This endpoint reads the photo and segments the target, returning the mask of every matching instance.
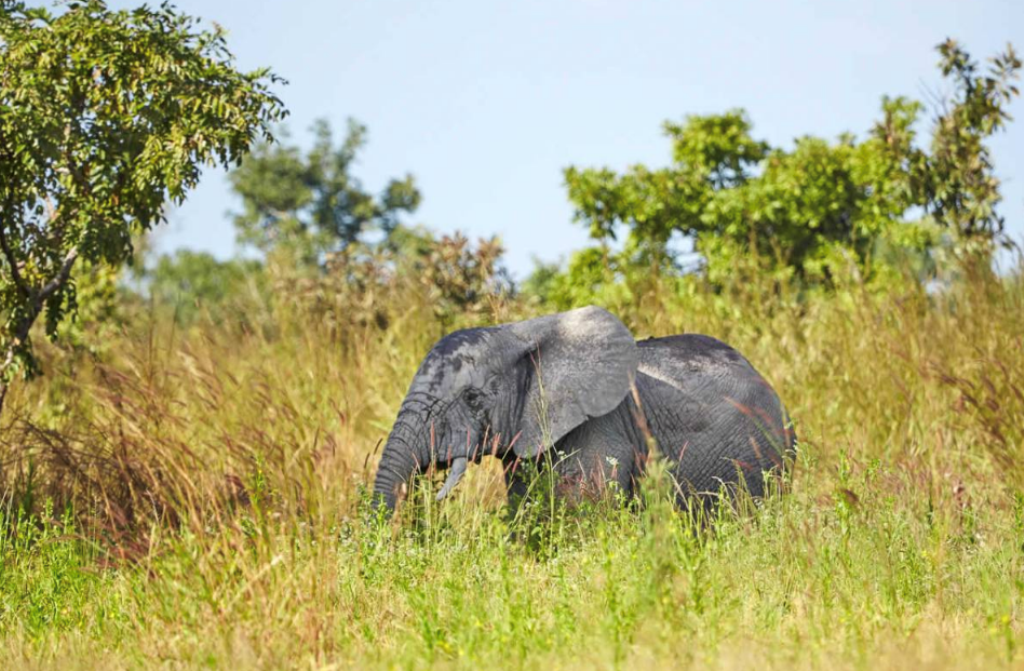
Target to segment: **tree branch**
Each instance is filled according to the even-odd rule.
[[[20,272],[17,261],[10,246],[6,233],[6,224],[0,222],[0,246],[7,261],[11,268],[12,275],[16,288],[27,298],[32,298],[32,292],[29,286],[25,282]]]
[[[57,276],[45,285],[38,294],[40,301],[45,301],[57,291],[68,279],[73,266],[78,257],[79,252],[77,247],[73,247],[68,253]]]

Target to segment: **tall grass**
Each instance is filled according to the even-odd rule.
[[[158,316],[134,321],[97,362],[48,353],[49,378],[14,391],[0,431],[0,483],[3,493],[0,550],[0,662],[3,668],[180,666],[278,668],[508,667],[597,668],[870,667],[988,668],[1024,666],[1020,642],[1024,516],[1024,283],[1019,272],[1008,279],[971,277],[936,295],[912,285],[880,295],[854,285],[828,297],[799,295],[784,288],[746,281],[721,294],[663,278],[633,288],[610,307],[641,337],[686,332],[713,334],[738,348],[779,391],[796,423],[801,449],[786,495],[724,513],[713,527],[694,526],[672,511],[670,486],[657,464],[644,486],[645,506],[624,508],[606,503],[508,521],[500,474],[493,466],[471,469],[455,500],[437,505],[425,490],[392,524],[374,521],[363,504],[377,456],[414,369],[442,329],[429,305],[411,292],[382,296],[386,318],[319,325],[294,304],[257,312],[242,326],[205,320],[184,331]],[[524,302],[503,302],[477,321],[527,318],[542,308]]]

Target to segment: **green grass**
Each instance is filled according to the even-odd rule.
[[[973,668],[1024,667],[1021,645],[1024,547],[1024,281],[978,279],[937,298],[910,289],[881,296],[850,289],[831,299],[736,292],[721,294],[659,286],[612,307],[640,337],[695,330],[720,337],[739,348],[778,389],[796,421],[802,447],[784,495],[727,509],[712,527],[694,526],[670,506],[671,490],[658,465],[644,485],[644,505],[625,509],[609,502],[507,518],[495,467],[472,468],[454,500],[441,505],[424,495],[389,524],[371,520],[363,503],[375,466],[374,448],[386,432],[418,361],[440,329],[416,302],[395,302],[387,331],[357,325],[342,334],[312,325],[289,327],[282,311],[254,333],[206,323],[182,334],[158,319],[126,330],[101,362],[48,353],[49,378],[15,390],[0,443],[4,500],[0,539],[0,668],[474,668]],[[529,305],[506,303],[485,319],[506,320],[531,314]]]

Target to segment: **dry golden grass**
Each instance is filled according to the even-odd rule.
[[[933,296],[914,286],[880,295],[855,286],[831,296],[804,296],[751,282],[719,295],[666,279],[636,288],[608,306],[640,336],[703,332],[733,343],[775,385],[795,420],[801,449],[788,493],[752,510],[726,513],[712,531],[695,529],[673,514],[662,473],[652,473],[640,513],[603,505],[508,523],[495,469],[474,469],[452,504],[409,506],[394,524],[374,524],[362,503],[382,441],[417,363],[442,330],[425,303],[407,295],[390,297],[386,330],[371,321],[342,328],[309,323],[295,307],[269,309],[245,329],[205,322],[182,332],[158,317],[140,320],[108,346],[102,363],[48,353],[49,378],[13,392],[0,437],[0,476],[6,497],[0,551],[0,664],[5,668],[233,667],[238,668],[449,667],[656,668],[1015,668],[1024,665],[1020,648],[1024,506],[1024,283],[978,277]],[[541,308],[507,301],[474,321],[501,321],[528,316]]]

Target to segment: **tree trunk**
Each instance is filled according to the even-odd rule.
[[[0,418],[3,417],[4,400],[10,387],[11,382],[8,378],[9,370],[16,358],[18,348],[28,341],[30,331],[33,324],[43,309],[41,302],[33,305],[28,315],[15,327],[13,337],[8,343],[0,368]]]

